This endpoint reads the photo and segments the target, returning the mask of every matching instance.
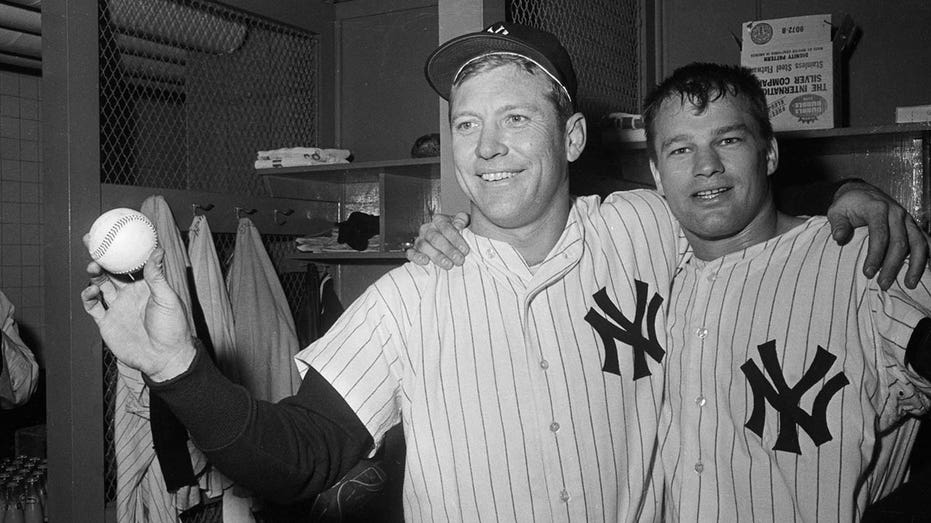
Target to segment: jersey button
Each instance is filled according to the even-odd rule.
[[[560,427],[559,423],[555,422],[552,422],[549,428],[550,428],[551,432],[555,433],[559,431]]]
[[[696,463],[695,462],[694,469],[696,473],[701,474],[703,472],[704,468],[703,463],[700,461]]]
[[[568,502],[571,498],[571,496],[567,490],[563,489],[560,494],[560,500],[564,502]]]
[[[700,396],[696,397],[695,402],[700,407],[705,405],[706,403],[706,398],[702,395],[698,395]]]
[[[541,360],[539,364],[542,369],[544,370],[548,369],[549,365],[548,361],[544,359],[545,360]]]
[[[704,339],[707,335],[709,331],[705,328],[701,327],[696,330],[696,334],[700,339]]]
[[[708,273],[707,280],[709,282],[713,282],[715,281],[717,277],[716,273],[710,273],[709,275]]]
[[[493,250],[489,248],[489,249],[486,250],[486,254],[488,258],[493,259],[495,258],[495,254]]]

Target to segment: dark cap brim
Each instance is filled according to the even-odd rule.
[[[512,38],[492,33],[475,33],[462,36],[449,41],[438,48],[428,57],[425,67],[425,73],[430,86],[444,99],[449,100],[452,84],[456,76],[465,64],[481,56],[498,53],[513,53],[529,59],[544,68],[549,75],[566,88],[563,82],[559,80],[558,69],[541,53],[532,47]]]

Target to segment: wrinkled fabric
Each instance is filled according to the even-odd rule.
[[[165,523],[176,521],[172,497],[165,488],[164,479],[153,448],[152,433],[148,422],[149,406],[149,394],[138,371],[118,362],[118,375],[115,398],[114,429],[114,441],[117,475],[117,521],[124,523],[142,522]]]
[[[25,404],[34,392],[38,381],[39,367],[33,355],[20,336],[17,324],[14,319],[15,308],[6,295],[0,292],[0,328],[2,332],[0,339],[0,359],[0,408],[11,408]]]
[[[115,405],[114,438],[117,469],[117,519],[121,522],[169,522],[177,520],[176,508],[187,508],[191,505],[190,494],[185,488],[181,500],[167,490],[166,483],[154,446],[150,415],[149,393],[139,372],[119,363]],[[168,205],[162,196],[153,196],[145,199],[140,210],[155,224],[160,246],[165,250],[164,264],[166,279],[185,305],[190,325],[193,330],[193,320],[191,314],[191,298],[188,290],[186,272],[189,264],[186,251]],[[185,463],[185,469],[189,466],[193,478],[193,466],[203,464],[203,456],[197,452],[193,458],[196,463]],[[188,446],[189,451],[194,447]]]
[[[207,219],[201,215],[196,215],[193,220],[189,230],[188,252],[190,259],[194,289],[209,336],[209,341],[216,363],[224,375],[232,381],[239,383],[240,379],[236,362],[235,329],[232,309],[212,235]],[[250,522],[254,520],[251,510],[252,501],[247,494],[241,495],[232,487],[234,483],[216,469],[211,469],[207,475],[208,493],[210,497],[223,496],[223,521],[229,523]]]
[[[241,383],[258,399],[274,402],[297,393],[300,383],[300,378],[292,358],[299,350],[294,320],[275,269],[263,245],[258,231],[249,218],[240,218],[233,260],[227,277],[229,292],[235,323],[236,359]]]
[[[236,383],[240,382],[236,359],[234,319],[228,292],[224,279],[209,224],[204,216],[199,215],[194,217],[189,230],[189,245],[188,250],[192,270],[195,292],[203,313],[216,363],[225,376]]]
[[[202,454],[191,444],[184,444],[187,440],[186,430],[170,412],[162,412],[168,408],[159,401],[151,401],[150,409],[159,409],[158,425],[154,416],[150,417],[156,449],[157,457],[165,462],[161,464],[163,475],[172,491],[182,486],[189,485],[196,486],[197,482],[194,476],[194,467],[202,468],[206,460]],[[196,333],[188,275],[190,264],[185,246],[169,206],[162,196],[156,195],[148,198],[143,202],[140,211],[148,217],[155,226],[160,245],[165,252],[164,263],[166,280],[179,297],[184,305],[191,331]],[[178,492],[174,500],[174,505],[182,509],[190,508],[192,500],[199,503],[199,496],[189,492]]]
[[[303,288],[304,302],[295,320],[299,343],[299,347],[305,347],[317,339],[322,333],[320,327],[321,320],[320,279],[317,267],[314,263],[308,263],[305,272],[305,278]]]

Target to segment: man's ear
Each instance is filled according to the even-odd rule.
[[[665,195],[663,189],[661,179],[658,170],[656,166],[655,160],[651,159],[649,162],[650,169],[654,179],[656,186],[657,190],[661,195]]]
[[[772,137],[769,144],[766,155],[767,163],[767,175],[772,175],[777,170],[779,161],[779,155],[778,144],[776,138]]]
[[[569,117],[566,123],[566,128],[565,133],[567,161],[572,162],[579,158],[585,147],[587,140],[587,127],[586,120],[583,114],[579,112]]]

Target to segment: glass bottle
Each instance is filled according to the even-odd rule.
[[[26,482],[24,490],[23,512],[24,516],[24,523],[42,523],[44,518],[43,512],[43,508],[41,504],[38,482],[36,479],[31,477]]]

